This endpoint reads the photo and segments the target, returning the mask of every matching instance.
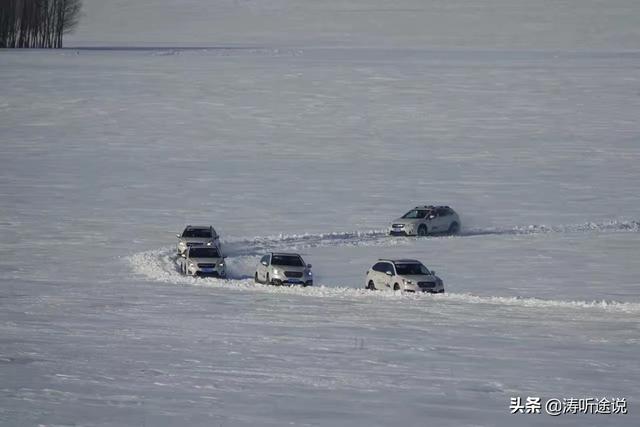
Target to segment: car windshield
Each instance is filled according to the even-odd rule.
[[[428,269],[423,265],[419,263],[397,263],[395,264],[397,275],[429,275],[430,273]]]
[[[425,218],[427,214],[430,211],[426,210],[418,209],[414,209],[405,214],[402,218],[411,219],[420,219]]]
[[[191,248],[189,252],[189,257],[196,258],[219,258],[220,256],[219,251],[215,248]]]
[[[273,255],[271,262],[272,265],[285,266],[303,267],[304,263],[300,257],[296,255]]]
[[[183,231],[182,237],[193,238],[208,238],[212,237],[212,233],[210,228],[193,228],[191,229],[187,229]]]

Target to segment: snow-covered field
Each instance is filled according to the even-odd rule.
[[[445,33],[438,48],[416,46],[416,27],[400,35],[381,33],[387,43],[364,45],[368,33],[355,31],[341,47],[324,33],[311,34],[319,43],[282,43],[274,8],[262,11],[274,27],[255,28],[240,39],[242,48],[71,49],[60,51],[0,52],[0,425],[50,425],[113,426],[135,425],[270,426],[295,425],[351,426],[636,425],[640,422],[640,191],[640,53],[611,47],[632,36],[612,29],[585,49],[567,39],[551,50],[543,37],[538,49],[524,49],[521,39],[502,49],[450,46]],[[213,224],[224,238],[231,280],[181,278],[173,262],[174,235],[186,224]],[[437,296],[364,291],[364,273],[378,257],[418,257],[444,279],[447,293]],[[389,221],[419,203],[448,203],[462,215],[463,231],[456,237],[390,238],[384,232]],[[628,415],[509,415],[511,396],[553,398],[620,397],[629,401]],[[271,249],[300,251],[314,266],[315,288],[275,288],[252,284],[253,269],[261,254]],[[83,27],[76,39],[117,41]],[[305,3],[290,16],[303,18],[318,11]],[[326,29],[334,36],[347,19],[342,15]],[[131,41],[160,40],[147,31]],[[262,45],[254,40],[262,31],[269,36]],[[378,11],[369,11],[373,23],[381,23]]]

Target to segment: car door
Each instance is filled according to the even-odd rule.
[[[442,208],[438,210],[439,214],[438,217],[439,221],[440,231],[444,232],[448,230],[451,224],[451,222],[452,218],[450,209],[446,208]]]
[[[422,220],[421,224],[422,223],[427,226],[427,231],[430,233],[436,230],[437,228],[437,218],[434,211],[428,211]]]
[[[383,289],[393,288],[393,282],[395,274],[395,270],[392,264],[388,262],[385,262],[383,267],[383,271],[381,273],[383,286],[380,288]],[[392,272],[391,276],[386,273],[388,272]]]
[[[433,216],[434,217],[430,220],[431,224],[431,231],[436,232],[440,232],[443,230],[444,224],[445,221],[443,217],[443,213],[442,209],[437,209],[429,216]]]
[[[383,289],[384,285],[383,279],[384,267],[384,262],[378,262],[372,267],[370,276],[368,277],[373,281],[375,289]]]
[[[415,225],[415,233],[416,233],[421,224],[427,226],[427,230],[429,227],[427,216],[427,211],[423,210],[424,209],[419,209],[417,214],[416,216],[417,222]]]

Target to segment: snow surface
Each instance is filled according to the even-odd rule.
[[[237,46],[241,45],[296,46],[342,46],[414,48],[557,49],[637,50],[640,39],[638,24],[640,5],[637,0],[397,0],[391,2],[387,0],[174,0],[84,0],[84,16],[76,33],[66,37],[67,44],[80,45],[194,45]]]
[[[249,10],[205,38],[200,17],[179,37],[167,27],[168,44],[220,41],[239,48],[113,48],[120,38],[130,44],[163,42],[149,30],[168,16],[150,16],[138,35],[131,28],[139,2],[87,2],[87,22],[74,37],[78,45],[100,42],[108,48],[0,52],[0,311],[0,425],[181,425],[248,426],[317,425],[348,426],[639,425],[640,267],[640,196],[636,188],[640,175],[640,55],[619,40],[638,40],[627,24],[636,2],[593,2],[574,16],[599,16],[592,38],[579,38],[565,23],[572,1],[555,3],[559,14],[529,13],[535,2],[518,2],[511,11],[524,21],[546,15],[555,25],[519,35],[513,27],[494,32],[505,44],[481,38],[471,29],[449,44],[446,32],[389,24],[376,36],[364,30],[366,20],[380,26],[381,15],[413,15],[399,9],[383,14],[367,3],[366,11],[327,23],[326,34],[312,25],[309,44],[280,22],[305,27],[308,15],[361,3],[341,2],[302,3],[290,13],[281,12],[293,2],[227,2]],[[184,278],[175,270],[175,234],[187,223],[212,223],[220,233],[228,256],[230,280]],[[418,257],[442,277],[448,293],[436,296],[364,291],[364,273],[378,257]],[[631,404],[627,416],[508,415],[511,396],[570,397],[626,397]],[[455,237],[391,238],[384,233],[389,221],[419,203],[448,203],[462,215],[463,233]],[[299,250],[314,267],[314,288],[276,288],[253,284],[251,277],[261,253],[271,250]],[[108,38],[97,23],[114,4],[123,8]],[[472,19],[472,2],[459,2],[455,20]],[[346,23],[353,23],[353,36],[329,42]],[[250,15],[280,17],[251,28]],[[234,22],[248,26],[244,35],[230,32]],[[443,36],[431,44],[422,42],[435,33]],[[615,24],[605,25],[604,7]],[[453,2],[436,2],[440,12]],[[405,2],[409,12],[421,2]]]

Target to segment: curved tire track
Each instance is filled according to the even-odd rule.
[[[386,230],[372,230],[361,232],[347,232],[288,235],[283,234],[263,237],[230,239],[223,242],[229,257],[227,262],[229,278],[225,280],[218,279],[185,277],[179,272],[173,247],[162,248],[137,253],[127,258],[133,271],[146,279],[160,282],[185,285],[225,288],[234,290],[308,296],[315,297],[426,300],[448,304],[487,304],[537,309],[551,308],[570,309],[597,309],[609,311],[635,314],[640,313],[640,303],[609,301],[583,301],[549,300],[534,298],[504,297],[497,296],[487,297],[476,296],[466,293],[447,293],[443,295],[416,294],[408,295],[397,292],[373,292],[363,289],[340,286],[317,286],[309,288],[295,287],[274,287],[255,284],[252,278],[243,272],[251,270],[258,261],[258,256],[269,250],[297,250],[316,247],[363,246],[388,246],[408,244],[417,238],[401,238],[388,236]],[[545,233],[614,232],[640,232],[640,221],[610,221],[601,223],[590,223],[562,226],[535,225],[504,228],[467,229],[454,236],[435,236],[427,238],[460,238],[493,235],[533,235]]]

